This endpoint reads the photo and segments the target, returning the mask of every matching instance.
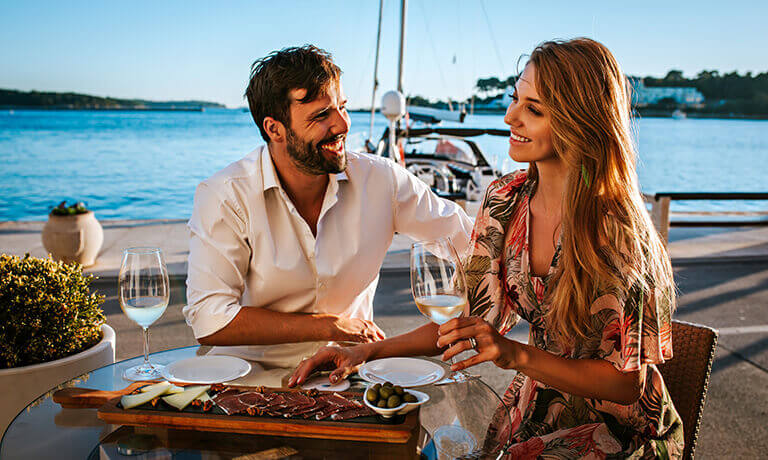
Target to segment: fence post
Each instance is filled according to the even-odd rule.
[[[658,204],[659,211],[659,230],[660,236],[665,247],[668,247],[668,240],[670,224],[669,213],[670,215],[670,205],[671,199],[667,196],[662,196],[655,199]]]
[[[652,204],[650,215],[652,221],[665,247],[668,245],[668,237],[670,224],[669,217],[670,197],[654,195],[643,194],[643,197],[646,202]]]

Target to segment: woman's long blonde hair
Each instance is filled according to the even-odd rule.
[[[552,141],[555,154],[566,164],[568,171],[562,212],[561,253],[549,294],[551,306],[547,319],[558,340],[565,345],[590,333],[590,304],[601,294],[628,291],[630,287],[638,287],[648,294],[665,295],[666,299],[655,298],[656,302],[669,302],[674,309],[674,288],[671,265],[665,247],[651,221],[642,198],[636,171],[636,153],[631,122],[631,89],[615,58],[605,46],[593,40],[580,38],[567,41],[549,41],[538,46],[530,56],[529,63],[534,65],[536,71],[535,84],[541,100],[551,116]],[[529,173],[536,178],[538,172],[532,162]]]

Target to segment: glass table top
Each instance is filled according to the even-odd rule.
[[[428,394],[431,400],[420,408],[421,433],[407,445],[207,432],[189,431],[147,427],[124,427],[106,424],[97,418],[97,409],[65,409],[52,401],[53,390],[65,387],[79,387],[111,391],[123,389],[131,383],[121,378],[124,370],[141,362],[141,356],[97,369],[67,382],[43,395],[20,412],[7,429],[0,444],[0,459],[63,458],[96,459],[154,459],[165,458],[202,459],[267,458],[328,458],[343,450],[346,458],[420,458],[447,458],[445,454],[457,443],[482,448],[494,458],[509,441],[496,439],[498,435],[489,429],[493,417],[509,417],[498,395],[480,379],[444,385],[428,385],[417,389]],[[151,355],[151,361],[164,365],[197,355],[201,347],[193,346],[158,352]],[[352,389],[363,389],[365,382],[353,381]],[[431,439],[437,430],[437,443]],[[461,427],[457,434],[450,427]],[[424,358],[443,365],[441,361]],[[438,430],[448,425],[448,430]]]

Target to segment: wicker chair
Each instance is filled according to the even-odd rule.
[[[676,408],[683,422],[685,441],[683,459],[693,459],[712,365],[714,358],[718,335],[717,331],[705,326],[673,320],[672,325],[673,349],[674,355],[672,359],[658,366]]]

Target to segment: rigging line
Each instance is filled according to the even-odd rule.
[[[504,68],[503,62],[493,30],[484,4],[484,0],[480,0],[480,4],[484,15],[489,33],[491,37],[495,52],[499,61],[500,66],[502,71],[502,77],[500,78],[505,78],[506,72]]]
[[[358,95],[361,93],[362,86],[365,79],[365,77],[369,75],[366,71],[362,71],[361,74],[355,94]],[[365,66],[364,70],[368,69],[368,65],[370,65],[373,55],[374,51],[375,50],[371,49],[365,62]]]
[[[361,94],[362,84],[363,84],[364,78],[368,73],[362,70],[358,84],[356,90],[353,94],[357,97]],[[365,62],[365,69],[366,71],[370,62],[373,54],[373,50],[369,47],[369,53],[367,58]],[[360,11],[362,7],[360,3],[356,16],[357,17],[361,17]],[[362,98],[359,99],[362,100]]]
[[[433,38],[429,28],[427,17],[423,4],[423,0],[418,2],[421,8],[422,12],[422,17],[424,21],[425,27],[429,41],[431,46],[436,63],[437,68],[443,85],[443,91],[446,92],[448,91],[446,82],[444,74],[441,68]],[[449,96],[448,101],[449,108],[451,111],[453,110],[451,102],[451,98]]]
[[[456,51],[454,54],[453,66],[454,64],[454,70],[458,75],[459,84],[463,91],[466,89],[465,84],[465,78],[464,65],[457,65],[458,61]],[[460,13],[461,5],[461,0],[456,0],[456,29],[458,33],[459,43],[465,43],[462,39],[462,32],[461,11]],[[458,48],[459,52],[463,52],[463,48],[460,46],[456,48]]]
[[[371,105],[370,126],[368,136],[369,141],[372,139],[374,126],[375,108],[375,98],[377,89],[379,85],[378,76],[379,53],[380,49],[381,33],[381,27],[382,21],[384,0],[380,0],[379,4],[378,23],[377,31],[376,50],[374,69],[373,90],[372,88]]]

